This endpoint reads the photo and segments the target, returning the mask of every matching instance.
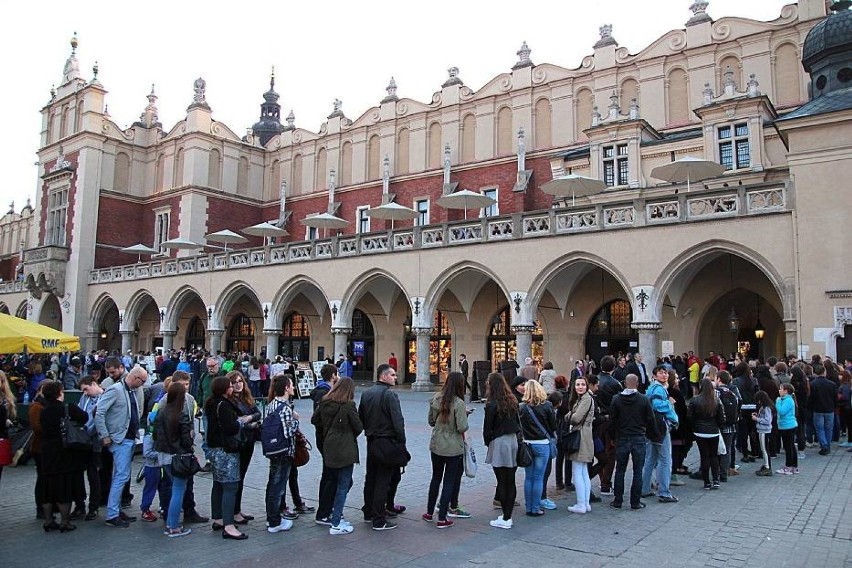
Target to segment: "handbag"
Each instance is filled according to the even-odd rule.
[[[83,425],[71,420],[67,405],[64,405],[65,414],[60,423],[61,438],[64,448],[73,451],[90,451],[92,448],[92,437]]]
[[[582,426],[586,421],[595,404],[593,399],[591,404],[578,428],[571,427],[569,421],[564,422],[568,427],[568,432],[565,432],[564,426],[560,442],[563,452],[566,456],[579,452],[581,445],[581,434]]]
[[[176,454],[172,455],[171,469],[172,473],[175,477],[186,479],[191,477],[200,471],[201,467],[196,456],[192,453],[185,453],[181,454]]]
[[[717,454],[721,456],[722,455],[726,455],[727,453],[727,449],[724,440],[723,436],[720,434],[718,437],[718,439]]]
[[[411,455],[406,448],[405,444],[398,442],[394,439],[385,437],[381,437],[368,440],[368,453],[372,454],[380,463],[387,467],[404,467],[411,461]]]
[[[301,431],[297,430],[295,434],[295,451],[293,459],[293,462],[296,467],[301,467],[307,464],[310,460],[310,451],[312,447],[310,443]]]
[[[0,438],[0,467],[11,465],[12,461],[11,441],[6,438]]]
[[[529,445],[525,440],[523,436],[523,430],[521,425],[521,428],[517,435],[518,441],[518,448],[516,454],[516,465],[523,468],[528,467],[533,464],[533,456],[532,451]],[[518,413],[518,421],[520,426],[520,416]]]
[[[464,439],[464,475],[469,478],[474,478],[476,475],[478,467],[474,450],[474,448],[466,436]]]

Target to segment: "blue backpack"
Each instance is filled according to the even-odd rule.
[[[261,424],[260,436],[263,455],[269,458],[287,452],[291,444],[291,440],[286,437],[283,424],[281,418],[281,407],[276,411],[268,412]]]

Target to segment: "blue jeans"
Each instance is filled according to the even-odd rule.
[[[269,458],[269,471],[265,497],[267,521],[270,527],[275,527],[281,525],[281,516],[280,511],[282,498],[285,492],[292,464],[292,458],[288,456],[273,456]]]
[[[111,519],[119,517],[122,492],[125,483],[129,481],[131,476],[131,465],[135,443],[135,439],[123,439],[121,442],[113,441],[108,448],[113,458],[113,472],[109,494],[107,508],[107,519]]]
[[[545,468],[550,458],[550,448],[548,443],[543,444],[529,444],[532,451],[533,457],[532,465],[525,468],[525,475],[524,488],[526,512],[538,512],[541,508],[541,498]]]
[[[817,436],[818,441],[821,449],[826,450],[830,450],[830,446],[833,434],[834,422],[834,413],[823,413],[813,412],[813,421]]]
[[[165,475],[171,479],[172,483],[172,497],[169,503],[167,514],[166,527],[170,529],[178,528],[182,506],[183,498],[188,482],[188,478],[183,478],[172,475],[171,465],[165,467]]]
[[[343,511],[348,493],[352,485],[352,479],[354,464],[341,468],[335,468],[337,482],[331,517],[332,526],[338,526],[343,516]]]
[[[621,436],[616,443],[616,464],[614,486],[614,498],[613,502],[619,505],[623,503],[624,485],[625,476],[628,460],[632,459],[633,465],[633,473],[630,494],[630,500],[631,506],[638,507],[642,490],[643,480],[642,468],[643,464],[647,464],[646,457],[646,439],[642,436]]]
[[[206,414],[202,414],[201,421],[202,419],[203,431],[202,442],[201,446],[205,457],[209,462],[208,447],[207,442],[208,422],[208,418]]]
[[[657,473],[658,490],[660,496],[671,496],[670,486],[672,462],[671,435],[667,432],[661,443],[646,442],[644,469],[642,475],[642,494],[647,494],[651,492],[651,483],[653,471],[656,467]]]

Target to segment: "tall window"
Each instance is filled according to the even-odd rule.
[[[370,232],[370,218],[367,214],[369,207],[367,206],[361,206],[356,209],[357,227],[357,233],[366,233]]]
[[[50,245],[65,246],[66,242],[66,227],[68,203],[68,187],[65,186],[51,191],[48,197],[48,210],[47,225],[45,237],[45,245]]]
[[[165,253],[166,251],[162,246],[162,242],[169,240],[170,214],[170,210],[161,210],[159,211],[155,211],[155,218],[154,239],[153,248],[161,253]]]
[[[424,199],[422,200],[416,200],[414,204],[414,209],[418,212],[418,216],[416,220],[418,226],[424,226],[429,224],[429,199]]]
[[[603,154],[603,171],[605,184],[610,187],[615,186],[628,185],[628,167],[627,144],[616,144],[618,145],[605,146],[602,148]]]
[[[747,123],[739,123],[732,125],[720,126],[717,130],[719,145],[719,149],[720,163],[728,170],[747,168],[750,166],[750,150],[748,136],[748,127]]]
[[[482,190],[482,194],[495,200],[494,204],[487,207],[481,209],[480,217],[488,217],[495,216],[499,215],[498,188],[489,188]]]
[[[306,227],[305,240],[314,240],[318,238],[318,231],[316,227],[308,227],[310,226]]]

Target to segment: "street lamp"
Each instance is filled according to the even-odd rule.
[[[758,295],[757,302],[757,320],[754,331],[755,336],[757,340],[763,340],[765,333],[765,329],[762,324],[760,320],[760,298]]]

